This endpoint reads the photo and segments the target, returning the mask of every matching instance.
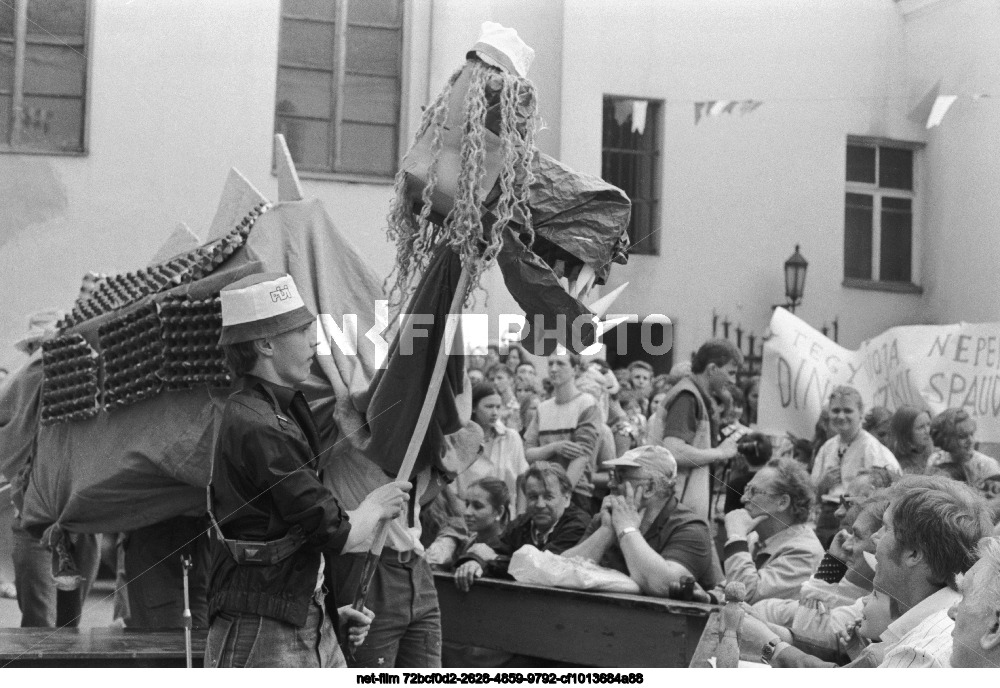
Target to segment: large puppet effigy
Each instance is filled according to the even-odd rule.
[[[328,451],[358,453],[390,475],[397,474],[415,435],[421,451],[411,471],[439,470],[443,437],[461,427],[455,397],[462,391],[463,357],[442,357],[446,318],[434,317],[412,352],[402,352],[397,321],[385,314],[387,299],[403,312],[443,316],[465,301],[487,269],[498,264],[506,285],[533,324],[538,317],[549,337],[530,336],[522,343],[535,353],[548,353],[558,344],[578,352],[593,343],[603,327],[597,318],[608,304],[589,310],[582,301],[592,285],[605,283],[612,262],[625,260],[630,203],[624,193],[596,177],[576,173],[533,147],[537,97],[526,75],[531,53],[512,30],[486,23],[483,36],[426,113],[397,178],[388,231],[398,250],[390,293],[353,246],[338,231],[318,200],[304,200],[287,148],[278,136],[279,202],[272,204],[233,170],[206,241],[133,272],[105,278],[90,295],[81,298],[34,358],[0,389],[0,472],[26,485],[22,518],[25,527],[55,545],[63,532],[130,531],[174,516],[203,514],[217,420],[232,384],[218,342],[221,320],[218,293],[223,286],[254,272],[286,272],[292,276],[306,305],[321,316],[319,331],[324,343],[305,388]],[[373,338],[356,337],[354,349],[331,345],[344,314],[352,314],[391,343],[387,354]],[[425,400],[432,407],[431,422],[415,433]],[[445,360],[444,384],[431,383],[437,359]]]

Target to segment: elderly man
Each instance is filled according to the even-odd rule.
[[[563,556],[581,556],[627,574],[636,581],[645,594],[667,597],[685,576],[691,576],[703,587],[713,587],[721,578],[721,572],[712,557],[712,541],[707,523],[678,501],[675,495],[677,464],[671,453],[663,447],[647,445],[629,451],[619,458],[603,463],[611,472],[611,495],[605,498],[601,512],[595,516],[579,545],[564,552]]]
[[[967,486],[940,476],[905,476],[890,492],[890,502],[883,519],[883,527],[877,534],[875,588],[889,594],[891,622],[879,640],[866,648],[848,667],[913,668],[946,666],[952,650],[952,630],[954,626],[947,612],[961,597],[955,590],[957,575],[968,570],[975,561],[976,544],[993,529],[986,502]],[[761,622],[746,615],[740,631],[741,650],[748,656],[760,656],[774,666],[791,667],[835,667],[785,643]]]
[[[806,524],[813,504],[813,488],[806,470],[794,459],[771,459],[746,486],[742,500],[745,508],[732,511],[725,515],[727,540],[724,550],[724,566],[727,582],[742,581],[747,589],[746,601],[751,603],[770,598],[798,598],[801,587],[813,574],[823,557],[824,550],[812,529]]]
[[[949,609],[949,616],[954,622],[952,653],[950,659],[951,666],[965,668],[1000,668],[1000,538],[990,536],[979,543],[979,560],[958,582],[959,590],[962,595],[961,601]]]

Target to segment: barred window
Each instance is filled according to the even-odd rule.
[[[284,135],[298,170],[384,177],[393,177],[398,166],[403,30],[403,0],[283,0],[277,85],[275,131]]]
[[[622,189],[632,201],[632,210],[628,232],[631,243],[630,254],[659,255],[659,235],[661,143],[659,136],[661,101],[604,96],[603,108],[602,179]]]

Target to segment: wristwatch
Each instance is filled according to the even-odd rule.
[[[635,527],[629,526],[622,529],[617,535],[618,540],[621,541],[623,537],[630,533],[637,532],[639,530]]]
[[[775,656],[782,650],[789,646],[789,644],[778,637],[774,637],[762,648],[761,659],[763,663],[769,665]]]
[[[765,664],[769,665],[773,658],[779,642],[780,642],[780,638],[776,637],[770,640],[767,644],[763,646],[761,654],[761,661]]]

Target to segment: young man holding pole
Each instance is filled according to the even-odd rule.
[[[224,409],[216,445],[208,505],[213,524],[212,565],[209,589],[210,628],[205,650],[205,666],[304,667],[346,666],[325,605],[325,571],[338,553],[368,538],[378,521],[396,517],[405,507],[409,482],[393,481],[372,491],[349,513],[320,480],[316,470],[319,440],[309,406],[299,389],[309,376],[317,344],[316,316],[305,306],[290,275],[270,273],[245,277],[221,291],[223,328],[220,341],[234,374],[240,378],[238,391],[229,398]],[[343,605],[334,619],[348,632],[352,646],[362,643],[372,616]]]

